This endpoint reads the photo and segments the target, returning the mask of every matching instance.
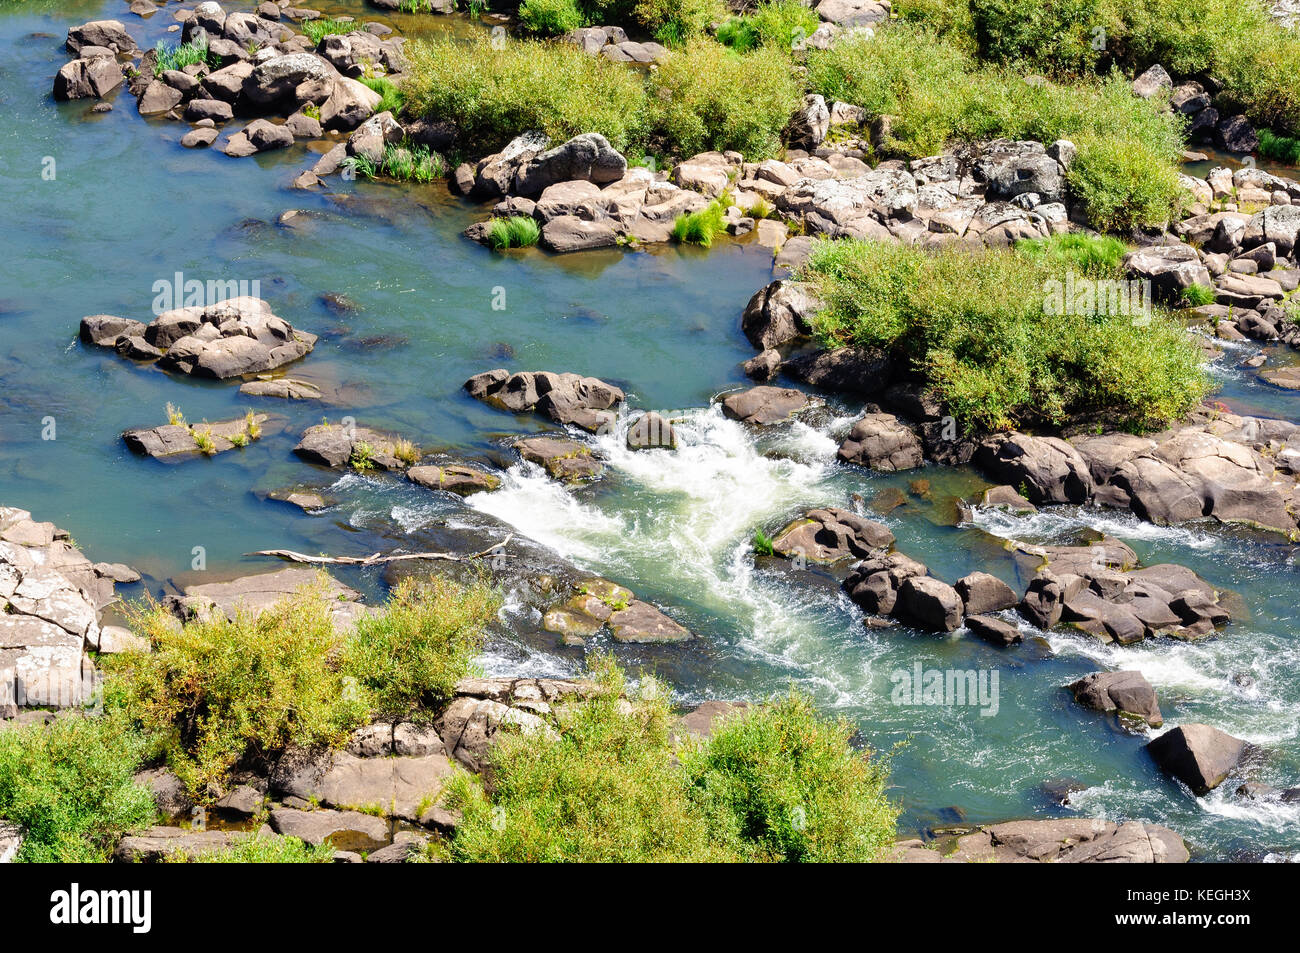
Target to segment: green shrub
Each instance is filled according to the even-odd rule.
[[[655,71],[650,80],[652,126],[665,147],[685,156],[709,150],[741,152],[748,160],[757,161],[774,155],[780,150],[780,133],[803,98],[791,74],[791,62],[783,51],[765,47],[747,55],[739,55],[712,41],[696,40],[677,51]]]
[[[848,724],[820,719],[807,699],[796,694],[761,705],[716,727],[713,740],[672,739],[678,729],[664,686],[649,677],[631,692],[617,666],[607,658],[592,662],[599,690],[589,699],[557,708],[561,733],[501,734],[491,754],[492,792],[464,773],[450,782],[451,802],[465,814],[448,849],[452,859],[466,861],[554,861],[597,862],[878,860],[893,839],[897,810],[883,797],[888,767],[850,749]]]
[[[1088,219],[1094,227],[1104,231],[1128,231],[1132,229],[1161,226],[1169,220],[1183,193],[1176,168],[1155,155],[1142,143],[1129,140],[1091,136],[1077,138],[1078,154],[1067,173],[1067,180],[1076,197],[1082,201]]]
[[[1199,365],[1199,354],[1183,327],[1157,308],[1143,321],[1122,313],[1055,313],[1048,305],[1049,281],[1064,282],[1066,271],[1052,257],[996,248],[973,252],[951,248],[935,253],[895,244],[847,240],[817,243],[801,275],[812,283],[826,306],[814,322],[818,338],[827,346],[852,344],[879,347],[923,375],[965,430],[971,432],[1037,424],[1060,425],[1080,414],[1103,417],[1123,426],[1152,428],[1182,417],[1207,393],[1209,383]]]
[[[534,219],[524,216],[511,216],[507,218],[495,218],[490,222],[487,237],[489,247],[498,250],[531,246],[536,244],[540,237],[540,227]]]
[[[703,36],[710,24],[722,19],[726,10],[722,0],[635,0],[634,15],[638,23],[653,34],[659,42],[676,48],[695,38]]]
[[[435,576],[422,580],[405,578],[394,588],[383,610],[360,618],[343,651],[341,671],[358,682],[375,714],[393,720],[413,717],[451,697],[456,683],[473,672],[474,660],[483,648],[486,626],[493,620],[500,601],[492,590],[479,584],[468,588]]]
[[[552,36],[567,33],[585,25],[586,19],[576,0],[524,0],[519,7],[518,13],[521,24],[525,30],[545,36]]]
[[[638,73],[600,57],[591,57],[572,44],[510,40],[503,49],[493,49],[486,38],[465,44],[446,37],[414,42],[407,45],[408,67],[405,89],[409,113],[455,122],[467,151],[492,152],[523,132],[538,128],[558,141],[586,131],[602,133],[620,151],[642,135],[646,109],[646,90]]]
[[[677,242],[697,244],[707,248],[711,246],[715,237],[723,232],[725,227],[723,218],[724,206],[719,201],[714,201],[699,211],[679,216],[674,222],[671,232],[672,239]]]
[[[133,781],[133,774],[143,766],[144,743],[120,717],[63,716],[48,725],[38,724],[0,730],[0,818],[16,823],[24,832],[18,860],[36,862],[95,862],[105,860],[120,835],[153,823],[156,813],[151,792]]]
[[[1195,307],[1207,305],[1214,303],[1216,295],[1213,287],[1200,284],[1193,284],[1184,289],[1181,296],[1181,304],[1186,307]]]
[[[974,40],[980,57],[1008,64],[1050,65],[1055,73],[1082,73],[1094,71],[1102,61],[1110,40],[1117,33],[1112,0],[969,0]]]
[[[218,610],[179,629],[161,606],[136,610],[132,628],[151,642],[154,651],[120,656],[111,661],[108,689],[117,706],[133,715],[192,793],[203,796],[210,784],[218,785],[229,770],[247,756],[264,762],[292,743],[306,747],[339,744],[369,713],[368,699],[361,692],[347,688],[336,664],[340,646],[323,585],[318,585],[258,614],[242,610],[232,622]]]
[[[717,40],[737,52],[746,53],[762,45],[770,45],[786,51],[793,50],[796,40],[805,39],[817,29],[820,20],[814,11],[795,0],[768,0],[759,4],[752,13],[726,21],[719,26],[716,33]]]
[[[313,18],[302,21],[301,26],[302,31],[311,41],[314,45],[318,45],[323,38],[328,35],[345,35],[360,28],[356,22],[349,20],[341,20],[333,18]]]
[[[855,732],[847,721],[822,719],[807,696],[794,692],[724,720],[705,744],[688,748],[682,758],[683,768],[694,786],[693,796],[722,824],[732,828],[751,851],[770,860],[786,862],[869,862],[883,859],[892,847],[898,810],[885,796],[889,764],[853,750],[849,743]]]
[[[602,691],[586,701],[557,710],[563,734],[499,734],[490,756],[494,789],[490,797],[475,778],[462,774],[449,783],[452,804],[464,813],[449,849],[453,860],[476,862],[691,862],[741,859],[735,846],[714,838],[708,819],[688,797],[689,780],[674,762],[670,734],[674,722],[665,689],[649,679],[632,699],[631,712],[621,709],[619,694],[625,687],[621,673],[608,662],[597,664]]]

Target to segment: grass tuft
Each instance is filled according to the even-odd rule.
[[[511,248],[529,247],[536,244],[540,237],[540,227],[534,219],[524,216],[511,216],[507,218],[494,218],[489,224],[487,239],[488,245],[495,250],[503,250]]]

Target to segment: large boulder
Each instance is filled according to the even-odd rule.
[[[943,632],[952,631],[960,627],[965,615],[963,600],[955,588],[931,576],[913,576],[904,580],[899,587],[894,613],[899,619],[930,631]]]
[[[1157,764],[1168,774],[1185,784],[1197,795],[1204,795],[1224,781],[1240,762],[1248,747],[1247,743],[1209,725],[1192,723],[1174,728],[1150,742],[1146,747]]]
[[[976,166],[977,172],[987,181],[988,194],[1007,199],[1026,193],[1036,194],[1042,202],[1061,202],[1066,196],[1064,169],[1058,161],[1047,153],[1044,146],[1039,142],[997,140],[986,147]]]
[[[125,73],[112,55],[72,60],[61,67],[56,75],[53,90],[54,99],[69,100],[87,98],[102,98],[122,83],[125,78]]]
[[[850,559],[863,559],[889,549],[895,541],[893,533],[884,525],[843,509],[829,507],[812,510],[783,528],[772,540],[773,553],[786,558],[801,557],[816,563],[832,563]]]
[[[804,103],[795,111],[784,132],[785,141],[793,148],[811,151],[819,147],[829,131],[830,121],[830,113],[824,98],[818,94],[809,94],[804,97]]]
[[[1125,254],[1122,265],[1133,278],[1150,281],[1154,293],[1163,298],[1172,300],[1179,297],[1185,289],[1193,285],[1212,286],[1211,276],[1194,248],[1188,245],[1178,243],[1167,245],[1153,245]]]
[[[1292,205],[1274,205],[1257,213],[1250,218],[1242,235],[1241,242],[1242,247],[1249,249],[1269,243],[1273,244],[1277,254],[1284,257],[1289,256],[1296,245],[1297,235],[1300,231],[1300,206]]]
[[[982,615],[1014,607],[1020,601],[1012,588],[1000,579],[986,572],[977,571],[964,576],[955,583],[954,587],[963,600],[964,610],[968,615]]]
[[[892,381],[894,366],[892,358],[885,351],[872,347],[850,346],[815,351],[790,359],[782,365],[783,370],[795,379],[827,391],[872,396],[887,387]]]
[[[381,100],[381,95],[359,81],[346,77],[340,77],[335,83],[330,95],[320,107],[320,122],[323,128],[344,131],[352,130],[371,117]]]
[[[242,88],[243,95],[254,105],[264,107],[291,105],[295,108],[307,103],[319,105],[325,102],[333,91],[338,77],[337,71],[325,60],[311,53],[299,52],[272,57],[256,63]]]
[[[770,425],[786,420],[793,414],[809,406],[809,400],[806,395],[797,390],[766,385],[761,385],[741,392],[730,394],[722,399],[722,408],[724,415],[731,419],[761,425]]]
[[[1072,445],[1056,437],[1037,437],[1014,432],[993,436],[980,443],[972,461],[996,480],[1022,490],[1032,503],[1082,503],[1089,500],[1094,490],[1094,483],[1086,461]]]
[[[779,347],[811,333],[811,320],[822,305],[804,284],[787,280],[777,280],[763,287],[750,298],[742,317],[742,330],[753,347],[763,350]]]
[[[1143,675],[1138,671],[1096,672],[1069,685],[1068,689],[1080,704],[1098,711],[1133,717],[1154,728],[1162,727],[1163,721],[1155,691]]]
[[[858,464],[882,471],[894,471],[919,467],[923,462],[922,444],[916,434],[891,413],[868,413],[854,423],[849,435],[840,445],[837,455],[842,462]]]
[[[116,20],[96,20],[70,28],[65,43],[66,51],[78,55],[85,47],[99,47],[119,53],[132,53],[138,49],[137,44],[127,32],[121,22]]]
[[[599,186],[615,182],[622,178],[627,170],[627,160],[614,149],[604,137],[597,133],[586,133],[575,137],[560,145],[531,157],[520,164],[516,170],[513,193],[529,197],[539,196],[547,187],[557,183],[576,180],[589,181]]]
[[[627,399],[622,389],[596,378],[572,373],[534,372],[520,372],[511,374],[499,369],[471,377],[463,386],[472,396],[499,408],[516,413],[535,411],[560,424],[572,424],[595,434],[611,425],[615,415],[611,408]]]

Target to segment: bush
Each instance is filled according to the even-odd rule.
[[[1105,231],[1129,231],[1135,228],[1159,227],[1167,222],[1183,194],[1176,168],[1154,155],[1141,143],[1128,140],[1089,136],[1077,139],[1078,154],[1067,174],[1067,180],[1076,197],[1082,201],[1089,222],[1098,229]]]
[[[743,57],[712,41],[696,40],[677,51],[655,71],[650,80],[651,124],[665,147],[685,156],[709,150],[741,152],[748,160],[757,161],[774,155],[780,150],[780,134],[803,98],[792,76],[790,59],[781,51],[765,47]]]
[[[497,251],[512,248],[528,247],[537,244],[541,232],[540,227],[534,219],[524,216],[511,216],[507,218],[494,218],[489,224],[487,239],[489,246]]]
[[[501,735],[492,753],[493,786],[491,794],[467,774],[451,782],[452,801],[465,815],[449,847],[452,859],[467,861],[560,861],[593,862],[877,860],[894,837],[896,810],[884,797],[887,768],[848,748],[849,726],[820,719],[807,699],[797,694],[759,706],[719,727],[712,740],[672,742],[675,720],[663,686],[649,678],[633,693],[612,661],[605,659],[593,663],[600,690],[590,699],[556,710],[563,733]]]
[[[120,835],[154,823],[156,812],[151,791],[133,782],[133,774],[143,766],[144,743],[119,717],[62,716],[49,725],[37,724],[0,730],[0,817],[19,825],[24,832],[18,860],[34,862],[96,862],[105,860]]]
[[[518,13],[521,24],[525,30],[545,36],[552,36],[566,33],[584,26],[586,19],[576,0],[525,0],[519,5]]]
[[[980,57],[1008,64],[1022,64],[1040,68],[1047,64],[1054,73],[1077,74],[1094,71],[1103,60],[1111,39],[1117,32],[1112,0],[969,0],[974,41]]]
[[[1290,165],[1300,165],[1300,139],[1276,134],[1266,129],[1262,129],[1258,131],[1259,144],[1258,151],[1261,156],[1279,162]]]
[[[786,51],[792,50],[797,39],[807,38],[816,30],[820,22],[816,13],[796,0],[769,0],[759,4],[751,14],[734,18],[720,25],[716,34],[718,41],[741,53],[749,52],[761,45],[770,45]]]
[[[537,41],[512,41],[495,51],[486,37],[467,44],[443,37],[407,44],[408,70],[404,87],[409,114],[453,121],[459,129],[464,148],[482,153],[496,151],[520,133],[538,128],[559,141],[583,132],[599,132],[619,151],[641,137],[646,109],[646,91],[638,73],[600,57],[590,57],[575,45]]]
[[[659,42],[675,47],[683,45],[692,39],[703,36],[710,24],[722,19],[726,11],[722,0],[636,0],[634,14],[638,23],[652,33]]]
[[[847,240],[817,243],[801,276],[812,283],[826,306],[814,322],[818,337],[827,347],[852,344],[884,348],[902,363],[921,373],[967,432],[1040,424],[1059,426],[1080,415],[1102,417],[1133,429],[1159,427],[1182,416],[1199,402],[1209,388],[1196,349],[1183,327],[1157,309],[1143,322],[1126,313],[1055,313],[1048,305],[1049,281],[1063,282],[1067,272],[1049,256],[994,249],[973,252],[948,248],[936,253],[894,244]]]
[[[793,692],[721,722],[707,743],[688,750],[683,757],[683,769],[694,784],[694,797],[735,831],[752,852],[767,859],[785,862],[868,862],[882,859],[892,847],[898,810],[885,796],[889,766],[852,749],[849,742],[855,732],[847,721],[821,719],[807,696]]]
[[[1093,235],[1082,232],[1069,232],[1041,239],[1028,239],[1017,243],[1016,250],[1026,257],[1038,260],[1056,270],[1073,269],[1091,277],[1105,278],[1115,275],[1127,248],[1123,242],[1111,236]]]
[[[129,713],[152,743],[152,754],[163,756],[193,794],[202,798],[235,766],[245,761],[264,766],[288,746],[323,747],[340,745],[352,730],[379,715],[395,717],[419,716],[418,705],[446,698],[456,680],[469,672],[495,598],[481,586],[463,588],[435,579],[426,583],[402,582],[385,608],[359,619],[354,633],[345,636],[336,631],[323,585],[315,585],[260,613],[240,612],[232,622],[219,611],[179,627],[159,606],[135,610],[132,626],[153,645],[153,652],[118,656],[109,662],[108,697],[114,709]]]
[[[450,783],[451,803],[465,815],[449,848],[453,859],[474,862],[691,862],[741,859],[734,846],[714,840],[707,818],[688,797],[688,778],[674,763],[669,734],[673,721],[665,690],[650,680],[633,699],[631,712],[622,711],[618,694],[625,688],[621,673],[608,661],[596,664],[602,689],[595,697],[559,711],[563,735],[556,737],[541,733],[499,735],[491,754],[494,790],[490,798],[476,780],[461,774]]]
[[[474,660],[483,648],[486,628],[500,604],[495,592],[480,584],[467,588],[437,576],[420,581],[407,577],[394,588],[383,611],[361,617],[344,648],[342,667],[343,675],[353,677],[365,693],[374,712],[393,721],[411,717],[452,697],[456,683],[473,672]]]
[[[335,664],[340,646],[322,584],[257,614],[242,610],[232,622],[218,610],[179,629],[161,606],[137,610],[131,625],[154,646],[152,652],[120,656],[110,663],[109,694],[116,706],[132,714],[191,792],[201,796],[247,755],[264,764],[291,743],[308,747],[339,744],[368,716],[368,702],[358,690],[347,691]]]

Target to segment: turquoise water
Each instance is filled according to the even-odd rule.
[[[0,205],[5,211],[0,276],[0,499],[67,528],[91,558],[129,562],[147,575],[139,591],[277,565],[244,553],[274,547],[347,554],[427,546],[463,530],[498,539],[509,527],[582,568],[607,575],[662,604],[702,637],[685,649],[618,649],[625,662],[664,674],[686,702],[713,697],[757,699],[795,683],[859,726],[864,742],[884,750],[906,739],[892,769],[906,830],[1056,812],[1041,785],[1066,779],[1084,788],[1074,802],[1089,815],[1157,820],[1183,833],[1200,859],[1300,852],[1300,811],[1244,806],[1226,789],[1198,801],[1158,775],[1136,739],[1077,709],[1060,686],[1098,667],[1139,667],[1156,686],[1167,721],[1207,721],[1269,748],[1258,779],[1281,786],[1300,783],[1300,681],[1297,677],[1295,549],[1212,525],[1161,530],[1110,512],[1065,508],[1023,519],[985,517],[958,526],[954,501],[984,486],[968,471],[927,469],[932,492],[884,515],[905,551],[948,580],[980,567],[1023,585],[1001,541],[1070,541],[1087,528],[1125,538],[1146,562],[1179,561],[1239,596],[1246,613],[1215,641],[1106,649],[1081,636],[1051,634],[1006,652],[962,636],[937,637],[899,628],[869,631],[827,578],[754,565],[748,540],[811,505],[853,505],[918,477],[865,474],[834,465],[836,440],[860,408],[833,400],[822,415],[757,437],[709,407],[712,396],[745,381],[737,366],[753,354],[739,330],[740,309],[772,273],[770,252],[752,243],[721,243],[709,252],[663,247],[651,251],[493,255],[458,234],[481,214],[437,186],[410,188],[334,181],[330,194],[297,193],[289,184],[312,160],[304,148],[241,161],[178,146],[183,125],[142,120],[124,92],[107,115],[89,115],[89,103],[55,104],[48,95],[68,24],[115,16],[147,47],[172,22],[166,8],[146,23],[111,2],[80,4],[65,14],[13,13],[0,17]],[[564,490],[529,468],[512,467],[501,490],[459,502],[384,476],[343,476],[303,464],[290,454],[298,432],[327,416],[404,433],[424,448],[509,466],[508,436],[544,429],[539,419],[502,414],[468,398],[459,387],[470,374],[493,367],[579,371],[623,385],[634,404],[683,416],[679,452],[629,454],[614,436],[599,439],[610,473],[596,486]],[[242,398],[235,385],[182,380],[77,342],[80,317],[101,311],[148,320],[154,284],[180,271],[188,278],[255,281],[280,316],[322,338],[315,352],[291,370],[335,394],[328,406]],[[168,402],[192,421],[228,419],[253,406],[276,415],[262,440],[244,450],[173,466],[131,456],[118,436],[124,428],[162,424]],[[998,714],[967,708],[914,708],[890,704],[891,673],[923,667],[998,672]],[[533,610],[513,599],[485,662],[492,672],[574,672],[581,656],[537,635]],[[1217,365],[1222,399],[1235,410],[1297,418],[1297,397],[1262,385],[1230,355]],[[338,503],[315,517],[264,497],[297,484],[322,488]],[[383,575],[373,570],[338,573],[378,598]],[[320,299],[326,293],[346,295],[358,308],[338,315]],[[462,20],[406,20],[407,27],[470,29]],[[327,12],[363,13],[360,2],[326,5]],[[207,570],[192,570],[194,547],[203,547]],[[40,176],[47,155],[57,163],[53,182]],[[57,439],[41,439],[49,417]],[[504,288],[506,309],[491,307]]]

